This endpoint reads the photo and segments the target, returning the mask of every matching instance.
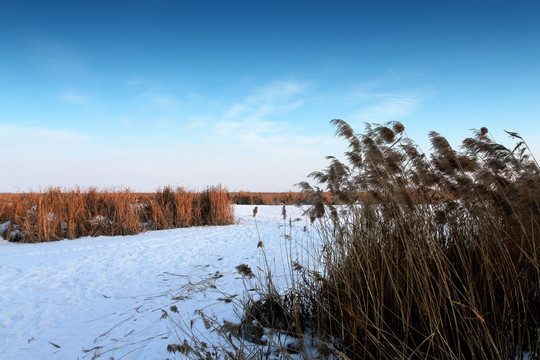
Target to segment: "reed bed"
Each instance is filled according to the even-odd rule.
[[[243,205],[273,205],[288,204],[286,205],[295,204],[303,201],[306,199],[306,195],[300,192],[293,192],[291,191],[282,193],[252,192],[241,191],[230,193],[231,200],[236,204]]]
[[[255,192],[240,191],[236,192],[231,192],[230,195],[231,200],[236,204],[243,205],[285,205],[308,204],[309,202],[308,195],[304,193],[291,191],[287,192]],[[329,202],[331,198],[330,193],[324,193],[324,195]]]
[[[191,192],[181,188],[164,187],[151,194],[143,194],[133,193],[128,189],[113,191],[100,190],[93,188],[86,190],[77,189],[65,190],[58,188],[51,188],[43,192],[38,192],[15,194],[1,194],[0,199],[0,235],[7,240],[15,242],[45,242],[63,239],[72,239],[85,236],[97,236],[132,235],[148,230],[155,230],[204,225],[221,225],[232,224],[234,220],[233,210],[226,190],[218,185],[199,192]]]
[[[214,358],[364,359],[539,359],[540,353],[540,170],[519,134],[509,133],[518,143],[511,150],[493,141],[485,128],[478,130],[456,150],[439,133],[431,132],[432,155],[428,156],[407,136],[403,124],[397,123],[367,125],[364,133],[357,133],[343,120],[333,120],[337,134],[349,143],[345,162],[330,156],[328,168],[310,174],[333,197],[329,202],[318,188],[304,182],[299,185],[314,204],[308,212],[324,243],[312,257],[321,261],[314,266],[291,261],[290,288],[284,292],[277,289],[269,268],[255,292],[241,303],[243,320],[222,338],[231,345],[217,352]],[[270,351],[269,335],[278,333],[288,338],[288,344],[276,353]],[[195,345],[192,358],[202,358],[208,351]]]
[[[473,137],[464,140],[459,151],[453,149],[445,138],[436,132],[431,132],[432,155],[428,157],[405,135],[403,124],[368,125],[364,134],[358,134],[343,120],[333,120],[338,135],[348,141],[350,151],[346,153],[347,163],[332,157],[329,167],[311,175],[346,207],[341,210],[321,200],[312,209],[312,218],[324,219],[320,228],[327,245],[322,252],[323,268],[319,278],[309,276],[303,293],[295,294],[303,305],[308,304],[303,326],[315,326],[312,316],[317,315],[317,330],[328,339],[339,339],[334,347],[350,359],[522,359],[527,353],[530,358],[540,357],[540,177],[538,165],[528,154],[527,145],[517,133],[508,134],[519,141],[512,150],[492,141],[486,128],[476,131]],[[308,183],[301,186],[308,193],[317,194]],[[358,193],[370,193],[369,198],[358,202]],[[328,217],[323,217],[323,210],[327,210]]]

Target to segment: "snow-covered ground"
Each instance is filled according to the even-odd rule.
[[[245,263],[255,270],[263,264],[261,249],[256,247],[261,239],[275,275],[287,271],[283,266],[287,248],[291,247],[292,238],[299,247],[293,249],[293,258],[302,246],[312,246],[313,230],[299,208],[287,205],[287,221],[282,220],[282,206],[259,206],[257,217],[253,218],[253,206],[235,206],[236,224],[222,227],[199,227],[149,232],[133,236],[85,238],[38,244],[15,244],[0,240],[0,359],[164,359],[174,357],[166,351],[167,345],[179,341],[176,328],[171,321],[171,306],[176,306],[179,314],[173,314],[189,324],[191,319],[199,319],[199,311],[232,321],[239,319],[233,310],[235,302],[222,301],[228,297],[241,298],[245,290],[244,282],[235,267]]]

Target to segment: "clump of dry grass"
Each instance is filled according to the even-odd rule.
[[[200,208],[200,215],[202,222],[208,225],[222,225],[231,224],[234,220],[234,215],[231,207],[230,206],[230,200],[227,192],[220,187],[212,187],[201,193],[198,199],[198,208]]]
[[[511,359],[538,358],[540,354],[540,174],[537,162],[530,156],[525,143],[518,134],[508,133],[519,142],[512,150],[492,141],[486,128],[479,129],[456,150],[438,133],[430,132],[433,154],[427,157],[406,134],[402,123],[368,124],[363,134],[358,134],[343,120],[333,120],[337,134],[350,144],[345,163],[332,156],[327,169],[310,174],[333,198],[325,199],[321,190],[306,183],[299,184],[314,204],[309,212],[324,243],[312,258],[322,259],[315,269],[307,264],[291,263],[292,287],[284,293],[276,291],[270,272],[244,304],[238,339],[230,342],[230,347],[237,349],[239,343],[251,343],[261,348],[269,344],[260,342],[262,335],[277,332],[297,339],[297,353],[300,358],[365,359]],[[307,348],[316,348],[316,357]],[[224,347],[221,358],[228,358]],[[246,358],[241,350],[236,356]]]
[[[239,264],[241,265],[236,266],[236,270],[242,275],[251,278],[255,276],[251,269],[248,265],[244,264]]]
[[[0,199],[0,224],[1,236],[10,241],[29,242],[47,242],[66,238],[72,239],[84,236],[117,235],[131,235],[144,231],[203,225],[221,225],[232,224],[234,219],[233,209],[226,190],[219,186],[209,188],[201,192],[189,192],[182,188],[166,187],[158,190],[153,194],[135,194],[128,189],[113,191],[99,191],[93,187],[85,191],[80,189],[66,190],[52,188],[40,193],[4,194]]]
[[[429,158],[407,137],[401,124],[368,125],[365,134],[357,134],[343,120],[333,120],[338,135],[349,141],[348,163],[332,158],[327,169],[311,174],[345,205],[340,210],[321,199],[312,210],[312,218],[323,218],[323,212],[328,214],[327,221],[321,223],[321,233],[326,242],[322,252],[324,270],[321,279],[307,278],[309,294],[297,294],[312,303],[319,322],[306,324],[315,327],[327,339],[336,339],[336,346],[350,358],[367,359],[407,358],[412,359],[520,359],[528,352],[531,358],[540,357],[540,177],[538,164],[527,155],[526,145],[516,133],[509,134],[520,140],[513,150],[491,141],[484,127],[464,141],[460,151],[453,149],[445,138],[434,132],[429,133],[434,153]],[[303,190],[312,194],[317,193],[308,183],[302,183]],[[371,195],[358,202],[358,195],[366,193]]]

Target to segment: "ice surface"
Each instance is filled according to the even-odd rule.
[[[132,236],[85,238],[38,244],[18,244],[0,241],[0,359],[121,359],[164,359],[172,356],[165,350],[168,344],[178,342],[175,326],[166,315],[174,304],[178,308],[179,316],[187,322],[198,318],[197,310],[232,321],[238,321],[233,308],[234,304],[218,300],[231,295],[241,297],[245,289],[242,279],[234,267],[244,263],[255,269],[262,264],[261,249],[256,246],[263,239],[265,249],[277,276],[286,271],[284,248],[291,246],[289,237],[308,248],[311,244],[308,220],[302,217],[302,209],[287,205],[287,221],[282,220],[282,206],[259,206],[256,223],[252,215],[254,206],[235,206],[236,224],[222,227],[199,227],[147,232]],[[302,220],[289,223],[289,217]]]

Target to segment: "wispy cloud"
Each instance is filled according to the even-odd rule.
[[[96,104],[92,101],[90,96],[86,95],[83,94],[77,91],[72,89],[68,89],[60,94],[58,96],[59,99],[72,105],[85,106],[92,106]]]
[[[290,80],[288,81],[276,81],[266,86],[261,87],[255,90],[253,94],[247,97],[246,102],[248,103],[273,102],[280,99],[288,99],[305,91],[308,87],[308,83]]]
[[[225,119],[256,120],[275,113],[286,112],[302,106],[304,102],[297,97],[301,95],[308,89],[308,84],[304,82],[292,81],[276,81],[266,86],[255,89],[253,93],[245,97],[242,101],[231,105],[225,115]]]
[[[133,86],[144,84],[144,81],[141,79],[136,77],[132,77],[127,80],[124,81],[125,86],[126,85]]]
[[[34,55],[37,62],[45,69],[53,74],[62,76],[85,73],[90,70],[89,66],[84,55],[84,51],[78,48],[77,44],[64,42],[54,39],[42,36],[33,36],[32,38],[28,38],[26,43],[30,50]]]
[[[283,130],[284,126],[283,122],[279,121],[279,117],[287,114],[296,109],[301,108],[304,104],[304,99],[301,97],[308,87],[306,83],[295,81],[276,81],[266,86],[255,89],[252,93],[248,95],[241,101],[233,103],[225,107],[226,109],[223,114],[216,117],[220,119],[216,124],[214,128],[215,134],[221,138],[225,138],[229,141],[246,142],[250,143],[273,136]]]
[[[146,92],[138,95],[138,98],[142,101],[148,106],[161,108],[168,109],[172,109],[176,108],[180,105],[180,101],[176,95],[172,94],[157,92]]]
[[[418,95],[414,94],[378,94],[364,94],[362,96],[365,100],[369,100],[369,104],[365,104],[362,108],[352,114],[351,115],[350,121],[361,122],[383,122],[392,121],[411,114],[415,112],[420,107],[420,99]]]
[[[161,84],[133,96],[129,101],[136,104],[123,113],[107,116],[123,126],[108,127],[107,136],[95,133],[95,138],[88,138],[78,133],[44,128],[0,125],[0,133],[9,135],[8,146],[18,159],[30,159],[22,170],[17,170],[15,183],[22,185],[31,173],[41,166],[51,176],[38,179],[40,184],[52,184],[107,185],[128,185],[143,186],[149,191],[152,187],[178,183],[184,186],[193,187],[220,182],[236,189],[271,190],[288,190],[313,170],[327,166],[323,156],[341,154],[347,146],[334,137],[328,121],[337,108],[353,126],[355,121],[387,121],[413,113],[421,104],[423,94],[412,92],[386,92],[375,89],[360,91],[317,91],[314,83],[288,80],[274,82],[244,92],[244,96],[215,98],[195,97],[195,102],[189,100],[191,95],[178,93]],[[81,106],[89,106],[94,103],[91,97],[71,88],[59,95],[63,101]],[[169,166],[181,159],[181,166]],[[313,115],[315,120],[303,121]],[[97,174],[110,174],[105,178]],[[16,164],[7,163],[15,169]],[[145,164],[144,170],[139,166]]]
[[[47,149],[60,146],[61,147],[74,145],[89,141],[92,137],[79,133],[70,131],[53,129],[38,127],[33,127],[21,126],[10,124],[0,124],[0,131],[5,137],[4,141],[9,143],[11,147],[20,147],[31,148],[40,152],[43,152],[43,146]]]

